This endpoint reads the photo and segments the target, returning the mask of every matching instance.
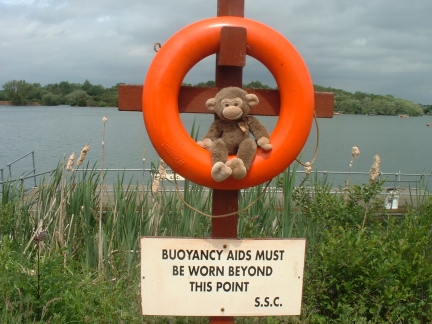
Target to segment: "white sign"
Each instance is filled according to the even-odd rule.
[[[305,239],[209,239],[153,237],[141,237],[141,290],[143,315],[188,316],[261,316],[300,315],[301,307],[305,246]]]

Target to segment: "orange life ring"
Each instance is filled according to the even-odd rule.
[[[155,149],[160,156],[174,171],[195,183],[215,189],[234,190],[251,187],[266,182],[284,171],[295,159],[301,151],[309,135],[314,114],[314,93],[310,75],[304,62],[297,50],[282,35],[266,25],[249,19],[237,17],[215,17],[196,22],[184,28],[171,37],[160,49],[153,60],[148,70],[144,84],[143,97],[143,113],[146,130]],[[279,118],[269,140],[273,147],[269,152],[258,148],[254,161],[245,178],[238,180],[231,177],[221,182],[214,181],[211,176],[211,160],[209,152],[196,144],[182,124],[178,110],[178,99],[181,83],[188,72],[194,65],[207,56],[217,53],[219,49],[221,29],[224,26],[235,26],[247,28],[247,54],[261,62],[272,74],[279,88],[281,104]]]

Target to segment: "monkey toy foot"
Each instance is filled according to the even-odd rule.
[[[216,182],[220,182],[228,178],[232,173],[233,172],[231,168],[227,167],[223,162],[217,162],[213,165],[211,173],[212,177]]]
[[[246,168],[242,160],[238,158],[233,158],[232,160],[228,161],[225,165],[231,169],[232,169],[232,176],[236,179],[241,179],[245,177],[247,172]]]

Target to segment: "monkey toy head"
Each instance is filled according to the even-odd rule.
[[[249,94],[244,90],[240,88],[236,87],[229,87],[221,89],[216,95],[215,98],[208,99],[206,103],[207,108],[213,111],[223,120],[230,120],[232,121],[241,119],[246,116],[249,112],[251,106],[257,105],[259,101],[257,96],[254,94]]]

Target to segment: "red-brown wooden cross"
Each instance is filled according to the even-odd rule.
[[[246,29],[242,27],[234,27],[226,26],[221,28],[221,40],[220,49],[216,56],[216,66],[215,83],[215,88],[181,86],[179,96],[179,113],[209,113],[205,103],[207,99],[215,97],[219,89],[230,86],[242,87],[242,74],[246,56]],[[248,93],[255,93],[259,99],[258,109],[251,109],[250,114],[255,115],[278,116],[280,107],[280,98],[278,90],[257,89],[246,89]],[[142,99],[143,85],[135,85],[120,84],[118,90],[118,109],[122,111],[142,111]],[[238,190],[213,190],[212,215],[221,215],[238,211]],[[238,215],[212,219],[212,238],[237,238],[237,231]],[[315,92],[315,112],[317,117],[333,118],[334,104],[334,93]],[[244,17],[244,0],[217,0],[217,16],[231,16]],[[214,324],[223,323],[234,323],[234,317],[210,317],[210,323]]]

